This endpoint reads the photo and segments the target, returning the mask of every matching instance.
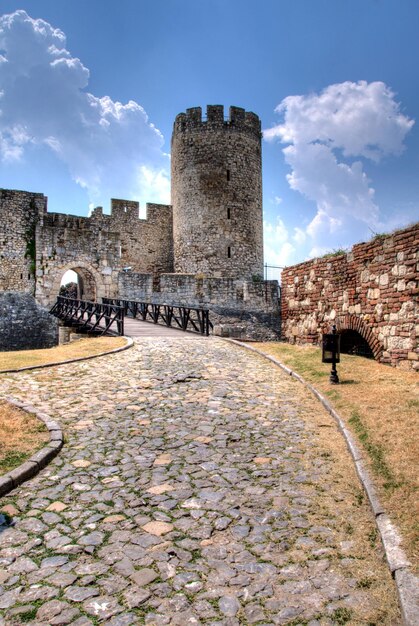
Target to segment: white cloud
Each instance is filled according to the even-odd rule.
[[[300,245],[305,240],[306,236],[304,232],[299,228],[295,228],[293,233],[290,233],[282,219],[278,217],[275,223],[264,221],[264,254],[265,262],[269,265],[283,267],[301,261]],[[279,278],[280,272],[276,272],[272,271],[268,277],[275,278]]]
[[[167,201],[167,189],[165,185],[169,160],[162,152],[163,137],[151,122],[143,108],[133,100],[125,104],[112,100],[109,96],[98,97],[86,91],[90,71],[66,49],[66,38],[63,32],[40,19],[31,19],[23,9],[0,18],[0,156],[3,162],[25,160],[25,151],[29,146],[51,150],[58,158],[65,162],[74,180],[88,192],[89,199],[96,203],[99,198],[120,197],[140,197],[151,202]],[[143,172],[154,172],[150,180]],[[143,191],[153,194],[146,197]]]
[[[144,165],[141,165],[138,171],[138,180],[137,185],[139,190],[141,189],[143,197],[148,198],[158,198],[158,203],[170,204],[170,179],[167,171],[162,169],[158,170],[152,169]],[[140,208],[141,217],[145,217],[145,206]]]
[[[305,243],[307,235],[306,234],[304,230],[296,226],[295,231],[293,238],[296,244],[301,245]]]
[[[402,113],[393,93],[385,83],[358,81],[331,85],[319,94],[286,97],[275,110],[283,116],[283,122],[264,132],[264,136],[268,141],[277,138],[288,145],[282,150],[291,172],[287,177],[290,187],[316,203],[317,212],[304,233],[312,240],[314,250],[347,245],[369,234],[380,222],[379,209],[374,199],[374,190],[364,170],[364,162],[370,160],[378,163],[383,157],[401,154],[405,137],[415,122]],[[302,234],[300,230],[295,236],[302,242]]]

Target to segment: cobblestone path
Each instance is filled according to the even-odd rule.
[[[138,624],[172,625],[307,624],[311,626],[339,624],[400,624],[394,588],[381,554],[373,522],[343,444],[331,419],[300,384],[263,359],[218,339],[188,341],[184,339],[140,339],[133,349],[109,357],[48,369],[0,377],[1,393],[25,400],[59,420],[66,432],[66,444],[59,456],[36,477],[3,499],[16,524],[0,533],[0,624],[115,626]]]

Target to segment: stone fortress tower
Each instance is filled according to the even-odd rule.
[[[257,115],[238,107],[230,107],[228,120],[224,120],[224,107],[219,105],[207,105],[207,119],[202,119],[201,107],[191,108],[176,117],[172,138],[171,156],[172,164],[171,176],[173,217],[174,261],[175,272],[180,273],[202,274],[213,277],[248,280],[263,276],[263,229],[262,206],[261,137],[261,124]]]

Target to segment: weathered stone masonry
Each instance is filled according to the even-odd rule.
[[[31,294],[13,291],[15,292],[0,292],[0,347],[2,351],[10,351],[14,350],[48,348],[58,344],[58,320],[50,315],[47,310],[38,305]]]
[[[349,253],[333,257],[324,257],[286,268],[282,274],[281,320],[283,338],[292,343],[320,343],[322,332],[329,332],[331,324],[335,323],[340,330],[351,329],[356,331],[366,339],[378,361],[407,368],[419,369],[419,307],[418,303],[419,285],[419,223],[408,228],[383,237],[378,237],[369,242],[355,245]]]
[[[230,278],[217,278],[191,274],[162,274],[159,278],[157,291],[152,290],[157,286],[151,274],[134,274],[130,273],[119,273],[118,290],[121,298],[167,304],[173,304],[196,307],[204,306],[210,309],[210,318],[215,326],[214,330],[215,334],[255,340],[277,340],[279,336],[279,318],[278,314],[279,290],[278,281],[249,281]]]
[[[147,219],[139,219],[139,203],[112,199],[111,204],[111,215],[104,214],[101,207],[95,208],[90,218],[47,212],[47,198],[42,194],[11,190],[0,190],[0,239],[1,245],[0,290],[15,290],[33,294],[42,305],[49,306],[54,302],[59,290],[61,280],[66,270],[73,269],[82,277],[84,286],[83,296],[87,299],[116,296],[118,274],[125,267],[131,267],[134,272],[173,272],[172,210],[170,206],[147,204]]]
[[[45,305],[50,305],[56,297],[63,274],[69,269],[76,269],[85,284],[84,298],[94,300],[117,295],[118,274],[124,268],[128,267],[137,272],[150,272],[157,274],[163,271],[172,271],[173,263],[172,214],[170,206],[151,204],[147,204],[147,219],[139,219],[139,204],[136,202],[111,199],[111,215],[104,214],[101,206],[93,210],[91,217],[86,218],[57,214],[45,214],[38,228],[37,249],[37,279],[36,298]]]
[[[207,117],[203,121],[201,107],[193,108],[176,116],[172,138],[171,157],[172,169],[171,173],[174,237],[175,271],[181,273],[200,273],[218,278],[222,277],[249,280],[256,276],[263,278],[262,176],[261,171],[261,123],[256,115],[238,107],[230,107],[229,116],[225,121],[223,106],[213,105],[207,107]]]
[[[37,225],[46,208],[46,197],[42,194],[20,192],[2,189],[0,193],[0,291],[19,291],[33,294],[35,290],[36,231]]]

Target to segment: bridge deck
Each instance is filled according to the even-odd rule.
[[[125,317],[124,324],[124,335],[134,338],[137,337],[172,337],[190,339],[206,339],[206,337],[196,333],[185,331],[171,327],[167,327],[163,325],[144,321],[127,317]]]

